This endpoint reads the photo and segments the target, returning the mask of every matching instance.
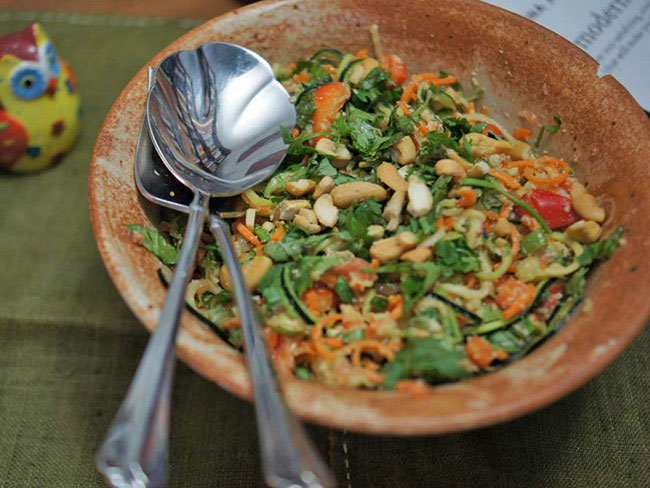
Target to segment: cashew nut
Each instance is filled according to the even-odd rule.
[[[401,260],[415,263],[419,263],[429,261],[432,257],[433,253],[430,247],[418,247],[402,254],[400,258]]]
[[[271,232],[275,229],[275,225],[274,223],[270,221],[267,221],[262,224],[261,228],[267,232]]]
[[[325,176],[320,180],[316,186],[312,195],[314,199],[318,199],[322,195],[326,193],[330,193],[334,186],[334,182],[331,176]]]
[[[600,225],[593,221],[588,221],[582,220],[573,224],[566,229],[566,235],[571,239],[584,244],[591,244],[599,240],[602,234],[602,229]]]
[[[490,167],[484,160],[480,160],[472,166],[467,172],[467,175],[471,178],[481,178],[489,172]]]
[[[401,213],[405,203],[406,191],[396,191],[392,196],[386,205],[383,212],[383,216],[388,222],[386,229],[390,231],[396,230],[399,225],[401,217]]]
[[[321,228],[318,222],[317,216],[313,210],[302,208],[298,213],[293,219],[293,223],[306,231],[311,234],[317,233],[321,231]]]
[[[382,238],[385,232],[384,228],[380,225],[371,225],[367,227],[367,235],[374,239],[378,239]]]
[[[528,160],[534,158],[534,154],[530,145],[524,142],[520,141],[513,142],[511,147],[510,154],[513,160]]]
[[[276,208],[272,216],[272,220],[276,221],[281,220],[287,221],[292,219],[301,209],[307,209],[311,207],[311,206],[308,200],[300,199],[302,200],[285,200],[280,203]]]
[[[410,136],[405,136],[397,142],[390,150],[392,158],[401,165],[409,164],[414,162],[416,157],[416,150],[414,142]]]
[[[605,218],[605,212],[603,208],[599,207],[594,196],[588,193],[582,184],[574,182],[571,188],[570,194],[572,201],[572,205],[575,210],[583,219],[598,222],[603,222]]]
[[[424,181],[420,179],[417,175],[414,174],[409,177],[408,192],[409,202],[406,210],[414,217],[419,217],[428,214],[431,210],[433,206],[433,198],[431,192]]]
[[[315,148],[318,153],[324,155],[332,157],[340,161],[349,161],[352,159],[352,155],[345,145],[336,143],[329,138],[323,137],[316,144]]]
[[[368,182],[355,181],[355,182],[346,183],[335,187],[331,192],[334,205],[340,208],[348,208],[352,203],[372,198],[382,201],[386,199],[388,195],[386,190],[379,185]]]
[[[273,261],[267,256],[261,255],[257,255],[241,267],[246,284],[250,291],[255,290],[260,281],[273,265]],[[227,268],[224,264],[219,271],[219,281],[223,288],[228,291],[232,291],[232,283]]]
[[[333,204],[333,200],[331,194],[323,194],[318,198],[314,204],[314,211],[319,222],[326,227],[334,227],[338,221],[339,209]]]
[[[370,248],[370,256],[382,262],[397,260],[402,254],[410,249],[414,248],[417,243],[417,238],[412,232],[402,232],[396,236],[375,241]]]
[[[479,133],[468,133],[463,136],[460,141],[461,147],[465,141],[469,141],[471,145],[471,152],[473,157],[484,157],[500,153],[509,153],[511,149],[511,145],[506,141],[494,139]]]
[[[435,171],[437,175],[444,175],[451,176],[455,180],[460,180],[466,176],[466,172],[460,164],[452,159],[440,159],[435,165]]]
[[[308,194],[312,192],[316,186],[316,184],[313,180],[309,179],[299,179],[299,180],[287,183],[286,188],[287,192],[294,196],[302,196]]]
[[[408,185],[395,166],[387,162],[383,162],[377,169],[377,174],[380,180],[387,186],[395,191],[408,191]]]

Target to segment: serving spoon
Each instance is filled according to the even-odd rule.
[[[268,178],[282,161],[286,149],[279,126],[292,127],[295,122],[295,111],[286,92],[274,78],[271,66],[256,53],[236,45],[215,42],[203,45],[195,50],[176,53],[166,58],[155,71],[149,70],[149,93],[136,156],[136,183],[144,196],[154,202],[189,214],[180,254],[158,325],[151,338],[126,397],[97,456],[97,464],[111,485],[117,488],[159,488],[166,484],[170,394],[173,370],[175,338],[184,301],[184,291],[192,274],[199,239],[211,196],[237,195]],[[273,488],[329,488],[335,486],[333,476],[318,454],[300,423],[291,415],[282,396],[260,325],[224,220],[215,213],[209,213],[209,227],[219,245],[230,275],[240,317],[255,403],[263,470],[266,482]],[[154,167],[150,149],[151,141],[169,172],[191,190],[192,198],[188,205],[186,191],[175,192],[176,187],[165,173]],[[145,121],[152,141],[145,135]]]

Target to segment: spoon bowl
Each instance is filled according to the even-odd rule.
[[[171,172],[186,185],[212,196],[229,196],[238,194],[268,178],[282,161],[286,147],[279,127],[293,128],[296,118],[295,111],[288,94],[275,78],[270,65],[259,55],[245,48],[227,43],[214,42],[203,45],[196,50],[174,53],[163,60],[154,74],[153,86],[147,99],[147,119],[154,146]]]

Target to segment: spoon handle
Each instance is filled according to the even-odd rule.
[[[335,484],[333,476],[308,437],[302,425],[293,417],[284,400],[280,388],[262,331],[256,309],[252,302],[237,255],[234,251],[226,222],[216,215],[211,214],[209,220],[210,228],[218,244],[230,275],[234,294],[238,306],[245,347],[245,351],[252,382],[262,462],[265,479],[268,485],[274,488],[334,488]]]
[[[180,254],[157,327],[151,337],[127,394],[109,430],[96,458],[97,467],[106,477],[109,484],[115,488],[160,488],[165,486],[167,478],[167,456],[171,386],[175,361],[175,343],[180,315],[183,309],[185,290],[194,268],[197,249],[209,199],[206,195],[197,192],[189,209],[189,217]]]

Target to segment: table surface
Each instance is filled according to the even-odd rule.
[[[41,18],[56,47],[75,69],[81,85],[85,126],[76,147],[58,167],[26,178],[0,174],[0,396],[0,488],[75,488],[102,487],[103,483],[93,466],[93,456],[121,401],[147,341],[147,335],[123,303],[104,270],[90,230],[86,197],[88,164],[95,136],[113,100],[132,75],[158,50],[195,25],[198,21],[83,14],[0,11],[0,36]],[[506,424],[467,433],[425,438],[381,438],[309,426],[309,431],[335,471],[341,488],[460,487],[633,487],[650,486],[650,331],[646,329],[629,349],[601,375],[576,392],[544,410]],[[252,405],[230,395],[180,364],[175,382],[172,422],[170,487],[261,487]]]

